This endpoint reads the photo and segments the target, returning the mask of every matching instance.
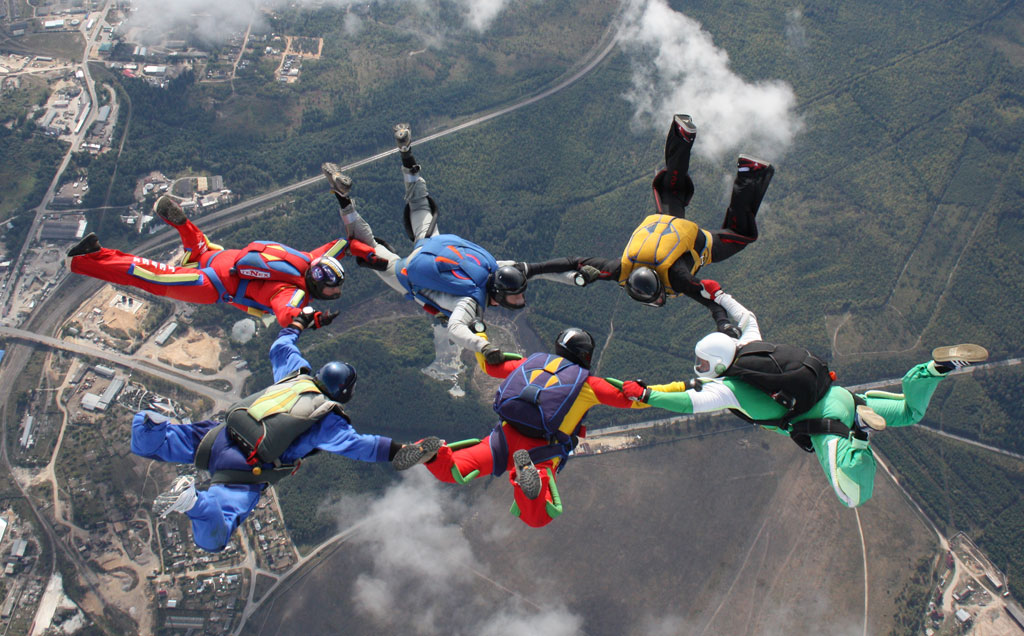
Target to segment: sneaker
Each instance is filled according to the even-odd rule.
[[[883,431],[886,427],[886,422],[884,418],[867,405],[858,405],[855,411],[855,421],[858,428],[867,432],[872,431]]]
[[[70,249],[67,253],[68,258],[92,253],[99,251],[101,247],[99,240],[95,233],[89,233],[77,244]]]
[[[932,353],[935,368],[941,373],[945,373],[987,360],[989,355],[987,350],[982,346],[974,344],[961,344],[950,346],[944,346],[934,349]]]
[[[170,490],[158,495],[153,504],[153,513],[163,518],[171,512],[186,512],[194,506],[197,500],[196,490],[194,486],[195,477],[191,475],[183,475],[176,480]]]
[[[512,455],[516,470],[516,481],[526,497],[532,500],[537,498],[540,494],[542,485],[540,475],[530,456],[528,451],[524,449],[519,449]]]
[[[339,166],[330,162],[322,164],[322,171],[333,191],[343,196],[347,196],[350,191],[353,184],[352,178],[342,172]]]
[[[164,195],[157,200],[155,208],[158,215],[166,222],[172,225],[177,226],[184,224],[187,220],[185,213],[178,203],[168,196]]]
[[[397,452],[391,462],[393,468],[397,471],[404,471],[416,465],[426,463],[434,459],[444,442],[437,437],[430,436],[412,444],[404,444]]]
[[[756,159],[747,155],[740,154],[737,163],[737,172],[741,174],[746,173],[753,173],[758,171],[767,169],[768,170],[775,171],[769,162]]]
[[[396,144],[400,152],[409,152],[411,147],[411,129],[409,123],[400,123],[393,126],[393,131]]]
[[[684,114],[676,114],[673,119],[675,125],[678,133],[685,140],[692,143],[694,141],[697,131],[696,125],[693,122],[691,116]]]

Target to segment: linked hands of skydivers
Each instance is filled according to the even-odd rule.
[[[487,364],[494,365],[498,365],[504,363],[506,359],[503,351],[497,346],[488,342],[483,347],[481,350]]]
[[[290,326],[302,330],[308,328],[318,329],[331,323],[338,316],[338,312],[329,310],[326,312],[316,310],[309,306],[305,306],[294,318]]]
[[[637,379],[638,380],[624,382],[621,391],[626,398],[632,401],[639,401],[646,404],[651,396],[651,389],[647,387],[643,380]]]
[[[586,286],[598,280],[601,276],[601,271],[597,268],[590,265],[582,265],[574,276],[574,281],[577,286]]]

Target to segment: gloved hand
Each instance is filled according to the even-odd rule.
[[[585,286],[590,284],[597,280],[601,277],[601,271],[595,267],[588,265],[582,265],[579,269],[575,276],[574,281],[577,286]]]
[[[371,269],[377,271],[385,271],[389,264],[388,260],[380,257],[375,252],[369,252],[365,257],[356,255],[356,262],[357,266]]]
[[[290,326],[301,329],[311,328],[318,329],[329,324],[338,316],[338,312],[329,311],[325,312],[314,310],[312,307],[306,306],[301,311],[293,320]]]
[[[647,387],[643,381],[639,379],[635,381],[628,381],[624,382],[621,391],[627,399],[647,403],[651,395],[651,389]]]
[[[701,294],[702,297],[712,300],[716,300],[723,292],[718,282],[711,279],[705,279],[700,281],[702,287]]]
[[[486,364],[497,365],[502,364],[505,360],[505,353],[498,347],[492,343],[488,343],[483,346],[481,352],[485,358]]]
[[[698,377],[693,378],[684,382],[685,388],[691,390],[698,392],[702,391],[703,384]]]
[[[742,332],[736,326],[729,322],[722,322],[717,325],[717,330],[722,333],[727,335],[735,339],[739,339],[742,335]]]

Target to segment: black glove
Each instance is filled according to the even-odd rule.
[[[483,346],[481,352],[485,358],[486,364],[495,365],[502,364],[505,360],[505,354],[500,348],[493,344],[488,343]]]
[[[717,325],[718,331],[733,338],[738,339],[742,336],[742,332],[734,325],[730,322],[722,322]]]
[[[377,271],[385,271],[387,268],[389,263],[387,259],[380,258],[375,253],[369,253],[366,258],[356,255],[356,262],[357,266],[371,269]]]
[[[329,311],[325,312],[314,310],[312,307],[306,306],[301,311],[293,320],[290,326],[302,329],[311,328],[318,329],[329,324],[338,316],[338,312]]]
[[[703,384],[700,379],[696,377],[684,382],[684,384],[687,389],[699,392],[702,390]]]
[[[590,265],[582,265],[579,269],[574,278],[574,281],[577,286],[586,286],[601,278],[601,271],[597,268]]]

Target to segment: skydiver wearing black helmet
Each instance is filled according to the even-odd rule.
[[[356,260],[360,265],[374,269],[389,286],[417,302],[426,311],[447,321],[447,333],[450,340],[464,349],[484,354],[495,364],[503,360],[503,351],[478,336],[474,326],[481,322],[486,306],[500,306],[510,309],[523,309],[528,278],[525,264],[512,261],[498,261],[484,248],[456,235],[439,233],[437,226],[438,208],[427,188],[411,150],[411,133],[408,123],[394,126],[394,137],[400,153],[405,191],[404,225],[409,239],[415,243],[408,257],[399,257],[388,244],[375,237],[370,226],[357,211],[349,195],[354,181],[334,163],[324,163],[322,169],[340,205],[340,214],[349,236],[374,247],[374,253]]]
[[[576,271],[576,285],[585,285],[596,280],[610,280],[624,287],[631,298],[646,305],[661,307],[669,296],[686,295],[709,308],[720,331],[736,336],[738,332],[722,308],[701,295],[701,280],[695,276],[702,266],[729,258],[757,239],[756,215],[774,172],[772,164],[744,155],[739,156],[735,181],[722,229],[707,231],[685,217],[685,210],[695,190],[688,174],[690,155],[696,135],[696,127],[689,115],[675,115],[666,140],[665,153],[666,168],[657,173],[652,184],[657,213],[647,216],[633,233],[620,259],[589,257],[562,258],[528,265],[526,271],[529,276]]]

